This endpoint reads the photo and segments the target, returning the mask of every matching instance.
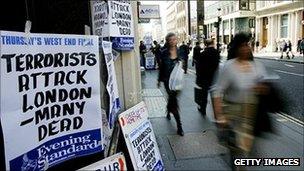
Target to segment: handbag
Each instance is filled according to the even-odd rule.
[[[180,61],[176,63],[170,75],[169,82],[169,89],[174,91],[181,90],[183,87],[183,83],[184,71],[182,67],[182,62]]]

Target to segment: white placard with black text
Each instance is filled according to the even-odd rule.
[[[99,53],[97,36],[52,34],[36,34],[16,32],[0,31],[0,62],[1,104],[0,108],[2,129],[4,137],[5,158],[7,170],[44,170],[69,159],[102,151],[102,122],[100,98]]]
[[[153,130],[151,123],[148,119],[148,111],[146,106],[144,102],[142,102],[124,112],[119,115],[119,121],[127,146],[132,162],[133,166],[135,170],[156,170],[160,171],[164,170],[164,166],[159,150]]]

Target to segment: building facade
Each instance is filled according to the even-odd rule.
[[[152,34],[153,40],[156,40],[157,42],[161,42],[162,39],[163,41],[162,36],[162,24],[161,20],[154,20],[153,22],[152,20],[152,25],[154,29],[152,30]]]
[[[177,15],[176,8],[176,2],[174,1],[167,1],[166,16],[166,25],[167,33],[172,32],[176,32],[177,23],[176,22],[176,13]]]
[[[283,40],[287,41],[291,41],[293,46],[292,50],[296,50],[298,40],[304,38],[304,2],[301,0],[295,0],[291,1],[256,1],[256,35],[257,39],[260,43],[260,49],[261,49],[267,52],[273,52],[278,51]]]
[[[167,1],[167,16],[166,14],[167,33],[171,32],[176,33],[176,34],[178,38],[178,42],[180,43],[184,41],[186,42],[190,40],[191,36],[189,36],[188,17],[188,1],[178,0],[180,1]],[[193,29],[191,25],[191,28],[190,33],[196,33],[196,29],[196,25],[193,25]],[[191,17],[191,21],[196,19],[196,16],[192,15],[190,15]],[[193,5],[191,5],[192,9],[191,11],[193,11]],[[196,24],[196,22],[194,23],[192,24]],[[191,32],[194,31],[195,31],[195,32]]]
[[[219,32],[219,40],[221,44],[228,44],[236,33],[243,32],[248,32],[254,35],[254,26],[249,24],[250,22],[255,20],[255,1],[245,0],[241,0],[237,1],[218,1],[210,5],[205,5],[205,18],[204,23],[207,27],[207,33],[206,38],[217,38],[216,32],[217,28],[216,29],[216,24],[218,20],[219,16],[221,20],[219,24],[220,31]]]

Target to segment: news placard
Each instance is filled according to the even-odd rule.
[[[85,167],[78,170],[79,171],[125,171],[127,170],[125,158],[123,154],[124,153],[118,153],[114,155],[113,155],[102,160]]]
[[[119,117],[119,122],[123,132],[124,136],[132,162],[133,166],[135,170],[156,170],[160,171],[164,170],[164,166],[159,150],[156,140],[151,123],[148,119],[148,111],[146,106],[144,102],[142,102],[120,114]]]
[[[102,120],[100,98],[99,53],[98,40],[98,36],[52,34],[38,34],[4,31],[0,31],[0,72],[1,97],[0,114],[4,140],[6,169],[15,171],[22,170],[43,170],[70,159],[81,156],[103,151],[102,140]]]

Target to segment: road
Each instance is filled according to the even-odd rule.
[[[270,74],[276,74],[280,76],[280,79],[276,81],[280,91],[287,97],[283,99],[285,104],[286,104],[287,114],[292,116],[302,121],[304,120],[304,89],[303,91],[304,83],[304,65],[302,64],[279,61],[263,59],[255,59],[258,61],[262,62],[265,66],[267,70]]]
[[[304,83],[304,64],[287,62],[281,61],[271,60],[256,58],[256,60],[262,62],[266,68],[267,72],[272,75],[277,75],[281,78],[275,81],[279,89],[280,93],[284,95],[283,101],[286,106],[286,110],[287,110],[286,114],[291,116],[302,121],[304,121],[304,89],[303,91]],[[188,67],[192,70],[194,70],[195,69],[191,66]],[[192,61],[188,63],[191,65]]]

